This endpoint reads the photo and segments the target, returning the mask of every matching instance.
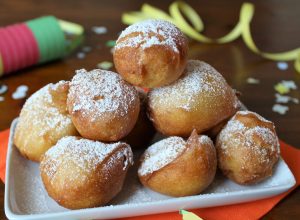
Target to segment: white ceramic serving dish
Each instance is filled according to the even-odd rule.
[[[7,158],[5,193],[5,213],[9,219],[27,220],[44,219],[108,219],[142,215],[175,211],[182,209],[188,209],[217,206],[251,201],[269,197],[279,194],[293,187],[295,183],[294,177],[288,167],[282,159],[279,162],[273,176],[262,183],[250,186],[242,186],[238,185],[218,174],[212,185],[200,195],[177,198],[173,198],[161,195],[145,188],[140,184],[135,174],[136,168],[131,169],[122,192],[109,204],[103,207],[78,210],[69,210],[60,206],[48,196],[43,186],[39,173],[39,164],[27,160],[20,155],[13,143],[12,139],[17,120],[14,120],[11,127]]]

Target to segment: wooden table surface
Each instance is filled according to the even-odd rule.
[[[92,47],[92,51],[83,59],[78,59],[75,53],[65,59],[57,61],[20,71],[16,74],[1,78],[0,82],[8,85],[9,90],[5,97],[5,101],[0,102],[0,130],[8,128],[12,120],[17,117],[25,100],[12,100],[11,95],[19,85],[29,85],[29,94],[31,94],[46,84],[64,79],[71,79],[75,70],[80,68],[93,69],[100,61],[112,61],[112,55],[109,48],[105,46],[105,41],[117,39],[118,33],[126,26],[121,23],[121,14],[126,11],[138,10],[144,1],[124,1],[120,0],[116,1],[106,0],[107,1],[89,0],[85,1],[59,0],[35,1],[36,0],[19,1],[0,0],[0,26],[3,26],[37,17],[42,15],[51,14],[63,19],[80,23],[86,28],[86,37],[84,45]],[[300,147],[300,105],[289,104],[290,109],[286,115],[280,115],[272,111],[272,107],[275,102],[273,85],[282,80],[294,80],[300,88],[300,74],[296,74],[291,62],[288,69],[284,71],[278,69],[275,62],[266,60],[254,54],[247,49],[241,39],[224,45],[207,45],[191,41],[189,57],[204,60],[221,72],[232,86],[242,93],[241,100],[248,108],[275,122],[278,134],[282,140],[296,147]],[[267,1],[253,1],[256,9],[251,28],[257,46],[265,51],[277,52],[295,48],[300,46],[300,1],[290,0],[286,1],[274,0]],[[213,37],[222,36],[229,32],[237,22],[241,5],[244,1],[239,0],[229,1],[197,1],[188,1],[201,16],[205,24],[205,35]],[[263,219],[300,219],[300,190],[296,189],[288,196],[272,209]],[[0,218],[5,220],[4,207],[4,184],[0,182]],[[104,26],[108,27],[108,33],[103,35],[96,35],[92,30],[92,26]],[[155,0],[148,3],[166,10],[171,1]],[[261,82],[258,86],[245,83],[248,77],[259,78]],[[290,93],[292,97],[300,98],[299,89]]]

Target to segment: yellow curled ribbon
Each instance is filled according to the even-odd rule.
[[[77,48],[82,42],[84,37],[84,30],[83,26],[79,25],[79,24],[63,20],[59,19],[58,22],[60,27],[68,38],[71,38],[67,41],[69,41],[69,43],[66,47],[66,54],[70,53],[71,52]]]
[[[122,22],[128,25],[147,19],[162,19],[173,23],[184,33],[191,38],[203,43],[218,43],[220,44],[232,42],[241,36],[247,47],[253,52],[267,59],[278,61],[294,61],[294,67],[297,72],[300,73],[300,47],[289,51],[278,53],[272,53],[264,52],[258,49],[252,37],[250,28],[250,24],[254,15],[254,4],[246,2],[242,4],[240,12],[239,20],[235,27],[227,34],[221,38],[215,39],[209,38],[200,33],[205,29],[201,18],[193,8],[183,1],[174,1],[169,7],[169,14],[159,9],[148,4],[143,4],[140,11],[130,12],[124,13],[122,16]]]
[[[183,220],[204,220],[195,214],[191,212],[189,212],[185,210],[180,210],[179,212],[182,216]]]

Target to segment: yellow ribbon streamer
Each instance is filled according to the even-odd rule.
[[[70,43],[66,48],[66,52],[67,54],[71,52],[75,49],[82,43],[84,36],[84,30],[83,26],[79,25],[79,24],[63,20],[59,19],[58,22],[60,26],[63,31],[64,32],[68,34],[67,36],[69,37],[72,39],[70,39]],[[70,36],[68,36],[68,35],[72,35]]]
[[[146,19],[162,19],[173,23],[188,36],[193,39],[203,43],[217,43],[222,44],[231,42],[241,37],[248,48],[253,52],[267,59],[278,61],[294,61],[294,67],[297,72],[300,73],[300,48],[294,49],[289,51],[278,53],[272,53],[264,52],[258,49],[252,37],[250,28],[250,24],[254,15],[254,5],[251,3],[243,3],[240,12],[239,20],[235,27],[226,35],[218,39],[214,39],[207,37],[200,33],[205,29],[201,18],[193,8],[183,1],[174,1],[169,7],[169,14],[159,9],[148,4],[143,4],[140,11],[124,13],[122,16],[122,22],[129,25]]]
[[[60,26],[62,29],[62,30],[66,31],[75,35],[82,35],[84,31],[84,30],[83,26],[80,25],[76,23],[71,22],[59,19],[58,21]]]
[[[191,212],[189,212],[185,210],[180,210],[180,214],[182,215],[183,220],[204,220],[195,214]]]

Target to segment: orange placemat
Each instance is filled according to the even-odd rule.
[[[223,206],[208,208],[196,209],[191,211],[198,215],[202,218],[206,220],[249,220],[258,219],[264,215],[269,211],[282,199],[298,186],[300,181],[300,150],[297,149],[281,141],[280,144],[282,157],[288,165],[294,175],[296,179],[296,186],[292,189],[287,192],[274,197],[256,201],[245,203],[233,205]],[[0,177],[3,182],[5,178],[5,166],[9,129],[4,131],[0,132]],[[181,220],[182,216],[177,212],[170,213],[158,214],[153,215],[141,216],[135,217],[123,218],[123,220]]]

